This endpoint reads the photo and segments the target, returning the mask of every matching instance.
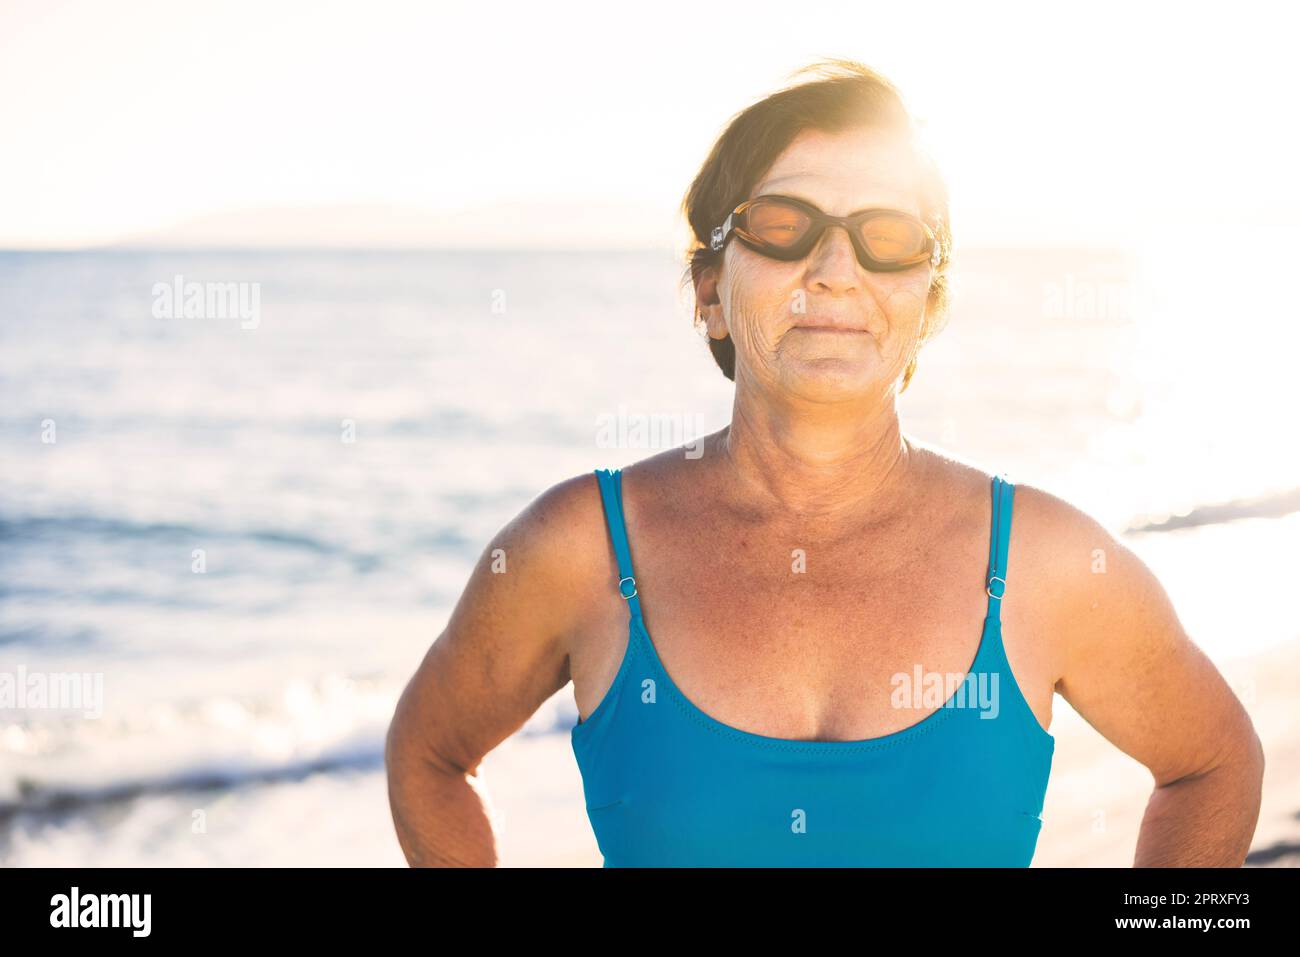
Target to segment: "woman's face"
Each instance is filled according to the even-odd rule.
[[[696,292],[711,338],[730,335],[736,348],[736,382],[770,392],[819,401],[862,399],[887,396],[897,384],[919,340],[931,276],[929,262],[898,272],[870,272],[860,265],[846,230],[831,226],[804,260],[789,262],[767,258],[734,238],[727,244],[720,270],[707,272]],[[864,129],[832,134],[807,130],[790,144],[749,194],[779,193],[807,200],[828,214],[843,216],[868,207],[889,207],[920,215],[908,149],[902,141],[881,131]]]

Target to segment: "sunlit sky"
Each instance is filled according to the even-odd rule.
[[[153,2],[5,1],[0,12],[0,247],[72,247],[158,235],[203,218],[270,236],[286,208],[358,206],[358,242],[384,244],[386,225],[372,210],[407,208],[437,215],[454,208],[568,201],[593,244],[645,230],[655,246],[716,134],[735,112],[786,82],[791,71],[827,55],[861,60],[893,78],[923,122],[952,189],[954,225],[967,242],[1103,240],[1114,229],[1183,229],[1196,221],[1296,222],[1300,216],[1294,105],[1294,34],[1264,5],[1104,4],[654,2],[640,5],[639,17],[611,4]],[[604,204],[628,215],[584,218],[580,210]]]

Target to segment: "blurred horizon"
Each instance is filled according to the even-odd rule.
[[[0,7],[0,85],[19,94],[0,99],[0,121],[10,146],[0,160],[0,249],[98,248],[117,244],[263,247],[318,236],[331,247],[381,248],[520,245],[543,248],[679,247],[686,237],[677,216],[681,198],[719,132],[740,109],[796,79],[794,72],[828,56],[860,60],[897,84],[948,181],[958,241],[976,245],[1091,245],[1198,224],[1263,224],[1300,218],[1295,130],[1284,122],[1297,76],[1289,36],[1266,5],[1236,4],[1230,19],[1209,11],[1089,4],[1087,15],[1019,3],[875,9],[811,2],[777,19],[759,7],[741,24],[728,11],[671,1],[641,15],[635,46],[610,38],[602,7],[570,4],[562,38],[539,44],[557,16],[549,7],[515,10],[507,20],[480,4],[288,3],[271,8],[249,1],[176,5],[144,0],[101,6],[81,0],[15,0]],[[574,213],[524,226],[528,206]]]
[[[116,250],[267,251],[274,250],[371,251],[661,251],[684,256],[689,242],[685,221],[675,209],[667,212],[642,204],[520,200],[438,209],[358,203],[252,207],[215,212],[93,242],[29,243],[25,245],[0,244],[0,250],[15,252],[111,252]],[[1035,248],[1134,251],[1157,241],[1153,234],[1198,225],[1236,225],[1271,231],[1278,228],[1277,216],[1221,211],[1211,219],[1169,216],[1143,237],[1136,226],[1119,224],[1111,231],[1046,231],[1033,234],[1014,234],[1009,230],[969,234],[954,222],[954,249],[1010,250]]]

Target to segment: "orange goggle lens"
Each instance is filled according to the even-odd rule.
[[[858,238],[874,260],[884,263],[902,263],[927,258],[928,238],[922,224],[904,214],[883,211],[871,214],[856,223]],[[802,208],[776,200],[758,200],[745,211],[745,231],[755,240],[776,250],[795,251],[810,241],[810,233],[817,224],[812,216]]]

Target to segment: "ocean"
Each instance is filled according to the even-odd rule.
[[[444,623],[487,539],[547,486],[595,467],[619,467],[727,425],[733,387],[715,368],[679,288],[683,265],[666,252],[124,251],[0,253],[0,678],[26,690],[28,676],[86,675],[84,708],[0,699],[0,864],[401,864],[383,797],[383,737],[398,694]],[[1298,637],[1291,597],[1300,557],[1300,459],[1295,428],[1300,382],[1294,371],[1295,310],[1258,262],[1205,264],[1193,238],[1162,239],[1145,249],[960,249],[950,324],[922,353],[915,380],[899,401],[904,431],[1017,481],[1039,485],[1087,510],[1128,542],[1161,577],[1190,634],[1218,662]],[[528,832],[529,809],[565,799],[576,779],[566,736],[576,717],[570,687],[550,700],[508,744],[512,762],[496,781],[508,795],[512,849],[543,847],[547,836]],[[189,283],[208,284],[200,307],[187,309]],[[581,802],[563,812],[581,829]]]

